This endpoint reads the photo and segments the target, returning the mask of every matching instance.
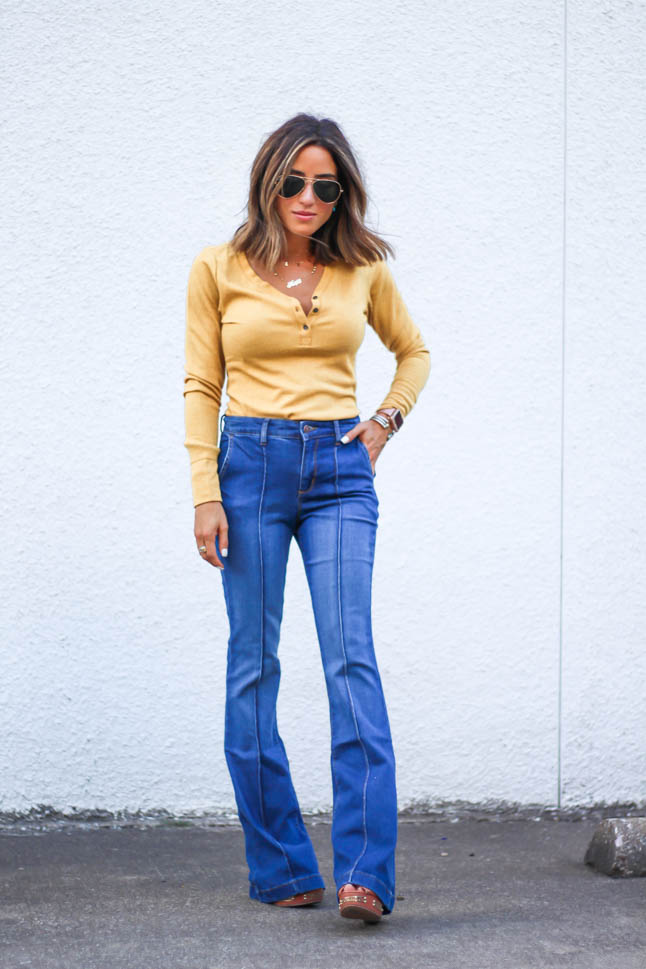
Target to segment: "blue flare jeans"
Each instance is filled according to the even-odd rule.
[[[223,415],[218,464],[223,506],[228,520],[228,555],[221,573],[230,630],[227,658],[224,748],[245,840],[251,898],[268,903],[325,885],[297,800],[285,748],[277,727],[276,708],[280,676],[278,650],[288,552],[294,536],[301,551],[312,602],[329,703],[333,813],[331,832],[336,889],[351,881],[374,890],[388,915],[395,905],[395,858],[397,823],[395,762],[388,715],[373,643],[371,619],[371,588],[379,504],[368,450],[358,436],[345,445],[340,438],[360,421],[359,417],[331,420],[297,420]]]

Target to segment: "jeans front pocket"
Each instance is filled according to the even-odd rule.
[[[228,432],[222,432],[220,439],[220,450],[218,456],[218,476],[221,483],[230,465],[234,441],[234,436]]]
[[[370,454],[367,447],[359,436],[356,439],[361,449],[365,454],[367,458],[371,474],[374,478],[377,472],[373,470]]]

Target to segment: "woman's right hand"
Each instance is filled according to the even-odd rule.
[[[194,533],[197,543],[198,551],[202,558],[222,570],[224,566],[217,554],[215,544],[217,534],[222,557],[226,557],[228,553],[228,523],[222,501],[208,501],[195,506],[195,520]],[[206,551],[200,552],[198,548],[206,546]]]

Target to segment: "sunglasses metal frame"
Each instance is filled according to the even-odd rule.
[[[289,173],[287,175],[279,176],[275,180],[275,184],[283,184],[287,178],[292,178],[301,180],[303,184],[299,191],[289,196],[284,196],[278,191],[280,198],[296,198],[303,190],[307,182],[323,182],[327,184],[331,183],[337,185],[339,193],[334,200],[328,202],[320,198],[314,189],[317,199],[324,204],[335,204],[339,199],[344,190],[340,183],[334,179],[328,179],[302,176]]]

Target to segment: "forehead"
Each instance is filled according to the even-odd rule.
[[[326,148],[318,145],[307,145],[297,154],[292,163],[292,170],[296,169],[308,176],[318,176],[326,174],[330,174],[335,175],[338,171],[332,155]]]

